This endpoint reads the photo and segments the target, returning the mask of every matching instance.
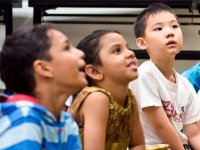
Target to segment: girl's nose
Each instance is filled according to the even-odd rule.
[[[133,50],[129,49],[126,50],[128,50],[127,53],[128,57],[133,57],[134,59],[135,55],[135,54]]]

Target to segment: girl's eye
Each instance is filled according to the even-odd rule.
[[[121,49],[120,48],[116,48],[112,51],[116,54],[120,54],[121,53]]]

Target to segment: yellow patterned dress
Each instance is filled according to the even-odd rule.
[[[85,87],[79,94],[75,99],[69,109],[69,111],[72,115],[77,123],[79,127],[80,134],[82,142],[83,144],[83,133],[84,123],[83,118],[80,117],[79,112],[81,106],[88,95],[94,92],[101,92],[107,95],[109,99],[110,106],[109,107],[109,117],[107,125],[106,136],[106,145],[105,150],[126,150],[129,144],[130,136],[132,128],[132,118],[133,110],[134,98],[130,89],[129,88],[128,92],[127,100],[125,108],[116,103],[110,93],[106,91],[103,89],[96,87]]]

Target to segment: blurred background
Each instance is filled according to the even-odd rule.
[[[97,29],[115,29],[120,31],[124,35],[130,46],[133,50],[139,50],[135,43],[135,39],[133,29],[133,25],[136,15],[144,8],[139,8],[139,6],[134,8],[128,8],[126,5],[126,8],[116,8],[86,7],[57,7],[52,5],[46,8],[42,11],[41,22],[51,22],[56,23],[59,29],[65,33],[71,40],[75,46],[82,38],[93,31]],[[178,14],[182,29],[184,38],[184,43],[183,47],[182,52],[187,51],[195,52],[192,56],[175,60],[175,69],[180,73],[184,70],[193,65],[200,60],[200,19],[199,10],[197,4],[199,4],[199,0],[195,0],[190,7],[179,8],[175,8],[176,13]],[[14,2],[12,5],[12,31],[14,31],[18,28],[36,23],[34,19],[34,13],[35,9],[30,5],[28,0],[13,0]],[[7,33],[6,32],[6,25],[1,21],[0,28],[0,48],[1,48]],[[147,59],[146,56],[138,56],[139,65],[140,64]],[[6,17],[2,14],[5,12],[3,4],[0,8],[1,8],[1,20],[2,20]],[[0,89],[5,89],[4,84],[0,81]],[[177,2],[177,6],[182,4]],[[0,5],[1,3],[6,0],[1,0]],[[36,2],[39,0],[31,0]],[[139,1],[134,2],[139,4]],[[194,56],[196,58],[190,58]]]

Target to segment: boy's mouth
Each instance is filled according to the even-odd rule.
[[[177,42],[173,40],[169,40],[171,41],[168,41],[166,45],[169,46],[167,45],[172,45],[177,44]]]

